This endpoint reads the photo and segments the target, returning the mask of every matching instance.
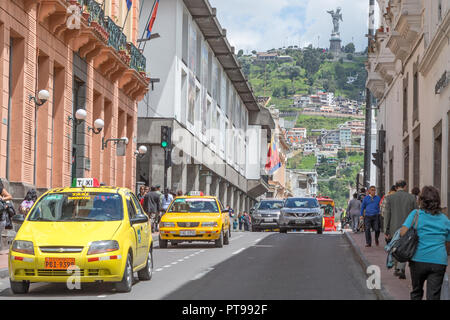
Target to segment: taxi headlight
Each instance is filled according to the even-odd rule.
[[[161,222],[161,225],[159,226],[164,227],[175,227],[175,223],[171,222]]]
[[[15,240],[12,245],[12,251],[27,254],[34,255],[34,251],[33,242],[29,241],[17,240]]]
[[[90,255],[95,254],[99,254],[119,250],[119,245],[117,241],[113,240],[109,240],[107,241],[95,241],[91,243],[87,254]]]
[[[202,225],[202,227],[216,227],[218,226],[217,222],[203,222]]]

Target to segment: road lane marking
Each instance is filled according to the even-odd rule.
[[[162,268],[167,268],[171,267],[171,265],[166,265]]]
[[[208,273],[215,269],[211,267],[209,268],[208,268],[196,275],[192,280],[194,281],[199,279],[206,275]]]
[[[254,246],[253,244],[253,247],[268,248],[272,248],[275,246],[271,245],[259,245],[255,244]]]
[[[185,260],[183,259],[178,259],[178,262],[183,262]]]
[[[262,239],[260,238],[256,240],[253,242],[258,242]]]
[[[157,271],[158,272],[163,270],[163,268],[159,268],[154,271]]]
[[[98,295],[100,296],[96,296],[99,298],[106,298],[106,295]]]
[[[170,264],[175,265],[179,262],[173,262]]]
[[[234,255],[238,254],[246,249],[247,248],[242,248],[232,253]]]

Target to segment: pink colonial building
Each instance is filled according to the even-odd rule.
[[[23,197],[26,190],[33,187],[43,191],[49,188],[69,186],[74,177],[93,177],[108,185],[135,188],[137,103],[147,92],[150,79],[146,75],[146,60],[136,47],[138,32],[139,1],[134,1],[127,18],[126,2],[121,0],[105,0],[102,7],[102,1],[83,0],[0,0],[0,84],[1,90],[0,177],[5,187],[17,199]],[[103,141],[125,137],[129,140],[122,155],[116,155],[117,148],[122,145],[109,140],[106,146]],[[49,91],[48,100],[38,107],[34,99],[42,89]],[[102,122],[96,119],[103,120],[103,128],[100,132],[96,129]],[[85,120],[76,120],[76,114],[85,116]]]

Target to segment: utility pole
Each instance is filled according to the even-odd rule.
[[[366,106],[365,129],[365,141],[364,164],[364,177],[363,181],[364,187],[369,187],[370,181],[371,152],[371,133],[372,129],[371,127],[372,121],[371,94],[370,90],[366,87]],[[374,7],[375,9],[374,2],[376,0],[369,0],[369,19],[368,42],[368,56],[369,56],[372,38],[374,33]]]

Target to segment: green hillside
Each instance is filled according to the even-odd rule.
[[[287,49],[280,51],[281,54],[291,56],[295,61],[284,63],[275,62],[260,62],[253,60],[251,56],[240,55],[239,59],[243,68],[243,72],[247,76],[254,91],[257,96],[272,96],[271,103],[275,105],[282,110],[292,104],[292,95],[313,94],[319,90],[323,90],[335,93],[335,96],[341,96],[356,100],[361,100],[360,92],[363,92],[367,75],[365,68],[366,57],[360,54],[348,53],[339,58],[335,58],[331,53],[325,52],[321,49],[313,48],[310,46],[301,50]],[[347,84],[348,77],[354,77],[357,79],[353,83]]]

